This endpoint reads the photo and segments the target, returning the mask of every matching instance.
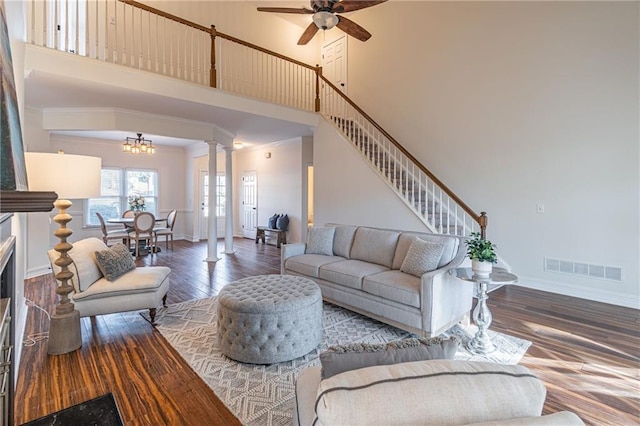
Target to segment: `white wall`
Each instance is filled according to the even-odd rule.
[[[521,285],[633,307],[640,307],[639,237],[640,233],[639,134],[639,2],[410,2],[394,1],[358,12],[354,19],[374,34],[365,44],[349,38],[349,95],[476,211],[487,210],[489,218],[488,235],[519,277]],[[594,279],[543,270],[543,257],[623,268],[623,282]],[[318,189],[329,175],[336,181],[336,158],[315,158]],[[323,199],[316,198],[316,210],[353,223],[351,208],[359,209],[359,203],[337,206],[329,213]],[[360,222],[405,228],[374,208],[360,218]],[[346,188],[336,185],[332,196],[347,203],[353,194]],[[536,214],[536,204],[545,204],[545,214]]]
[[[242,235],[242,174],[246,171],[255,171],[257,176],[258,209],[257,218],[257,225],[266,226],[269,217],[276,213],[286,213],[290,220],[287,242],[300,242],[303,234],[303,228],[306,229],[306,209],[303,214],[303,193],[307,192],[306,179],[303,175],[303,164],[309,161],[308,157],[303,156],[303,146],[311,142],[305,139],[298,138],[290,141],[285,141],[263,147],[248,150],[236,151],[235,173],[236,203],[238,211],[235,222],[235,231],[236,235]],[[271,153],[271,158],[265,158],[266,151]]]

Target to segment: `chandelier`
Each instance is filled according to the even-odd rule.
[[[143,138],[141,133],[137,133],[137,138],[131,137],[126,137],[123,146],[123,152],[134,154],[145,153],[151,155],[155,153],[155,148],[152,144],[151,140]]]

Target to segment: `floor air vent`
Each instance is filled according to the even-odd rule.
[[[544,267],[545,271],[549,271],[602,279],[617,281],[622,281],[622,270],[618,267],[589,264],[578,262],[554,259],[550,258],[544,258]]]

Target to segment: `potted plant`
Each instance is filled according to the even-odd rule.
[[[483,239],[479,232],[472,232],[469,239],[465,242],[467,246],[467,255],[472,261],[472,269],[474,273],[479,276],[487,276],[491,274],[493,263],[497,263],[497,255],[495,251],[495,246],[491,241]]]

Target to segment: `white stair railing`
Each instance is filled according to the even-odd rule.
[[[472,232],[484,232],[487,219],[484,213],[477,215],[425,168],[374,121],[344,95],[339,89],[324,78],[320,93],[321,114],[329,121],[334,124],[363,156],[371,167],[433,233],[467,236]]]

